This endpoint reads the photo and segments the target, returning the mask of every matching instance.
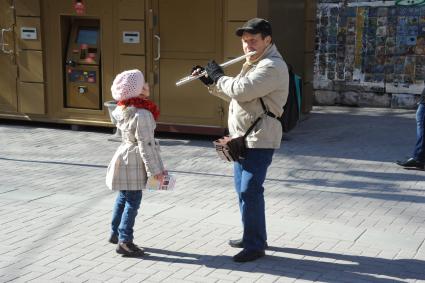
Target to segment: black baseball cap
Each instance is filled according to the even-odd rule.
[[[271,25],[267,20],[259,18],[255,18],[248,20],[244,25],[236,30],[236,35],[241,37],[243,33],[246,32],[253,34],[257,34],[260,33],[264,35],[265,36],[272,35],[272,30]]]

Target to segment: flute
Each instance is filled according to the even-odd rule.
[[[220,64],[220,67],[225,68],[240,61],[241,61],[246,58],[256,54],[256,51],[252,51],[241,56]],[[176,82],[176,86],[180,86],[184,84],[188,83],[197,79],[208,74],[207,73],[204,69],[204,71],[197,75],[192,75],[185,77],[181,79]]]

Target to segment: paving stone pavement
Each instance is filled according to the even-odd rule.
[[[288,135],[281,148],[276,153],[265,184],[266,209],[269,247],[266,257],[250,263],[234,263],[231,258],[238,250],[227,246],[228,239],[241,237],[240,218],[232,181],[232,165],[218,160],[211,145],[212,137],[159,134],[162,156],[169,170],[177,176],[177,187],[173,192],[145,192],[135,227],[135,241],[147,249],[148,255],[142,258],[125,258],[118,255],[107,241],[111,211],[115,194],[107,190],[104,184],[106,167],[118,143],[109,141],[111,130],[92,128],[72,132],[71,127],[0,120],[0,282],[313,282],[425,282],[425,172],[420,170],[406,170],[394,164],[394,160],[404,158],[411,153],[415,140],[414,111],[365,108],[316,107],[300,126]]]

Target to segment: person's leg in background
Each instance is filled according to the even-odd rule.
[[[425,114],[425,104],[420,103],[416,112],[416,142],[412,157],[404,161],[397,161],[396,164],[405,167],[424,169],[425,163],[425,140],[424,136]]]
[[[234,162],[234,182],[235,190],[237,194],[238,198],[238,202],[241,215],[241,221],[242,227],[244,226],[243,222],[244,223],[242,211],[242,199],[240,195],[241,185],[241,181],[243,169],[242,164],[239,162]],[[233,239],[229,240],[229,245],[232,247],[239,248],[243,248],[243,241],[242,237],[237,239]]]
[[[243,168],[240,162],[234,162],[234,180],[235,190],[238,196],[239,210],[240,208],[241,216],[242,214],[242,200],[240,194],[241,187],[241,183]],[[242,222],[243,224],[243,220],[242,218]]]
[[[415,147],[413,155],[413,158],[417,161],[421,163],[425,163],[425,141],[424,136],[425,114],[425,104],[419,104],[419,106],[416,112],[417,134],[417,138]]]

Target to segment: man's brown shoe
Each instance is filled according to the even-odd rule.
[[[116,250],[117,253],[127,257],[139,257],[144,255],[144,250],[133,243],[131,242],[122,242],[118,243]]]

